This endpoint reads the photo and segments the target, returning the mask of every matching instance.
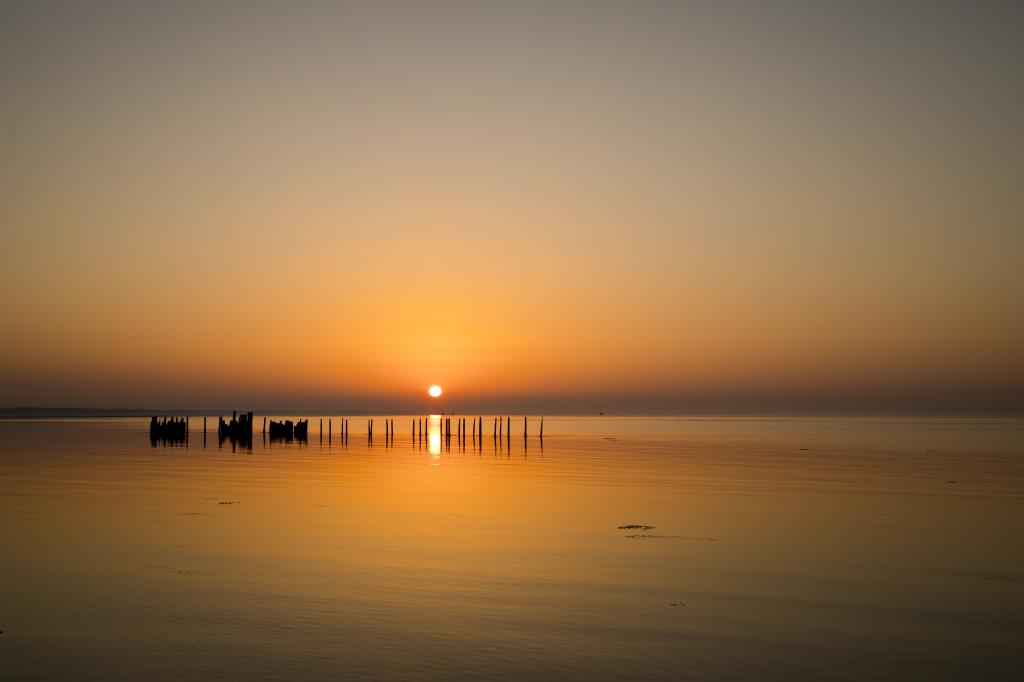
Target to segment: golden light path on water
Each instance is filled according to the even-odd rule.
[[[429,452],[432,457],[432,464],[440,464],[442,429],[442,419],[441,415],[430,415],[428,427],[428,436]]]

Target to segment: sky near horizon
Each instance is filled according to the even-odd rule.
[[[0,372],[0,405],[196,407],[417,407],[432,382],[444,386],[449,407],[634,410],[1024,409],[1024,77],[1024,3],[554,2],[178,3],[4,3],[0,10]]]

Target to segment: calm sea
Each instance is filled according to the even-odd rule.
[[[380,416],[369,444],[365,418],[351,418],[347,443],[335,416],[330,438],[311,419],[309,442],[255,441],[251,449],[204,436],[195,417],[187,445],[150,444],[147,420],[0,420],[0,678],[125,680],[250,679],[1022,679],[1024,665],[1024,419],[731,418],[546,418],[544,444],[513,418],[511,439],[495,440],[487,416],[483,441],[411,437],[411,417],[395,417],[396,438],[386,440]]]

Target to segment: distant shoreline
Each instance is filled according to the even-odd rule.
[[[570,411],[565,412],[508,410],[499,414],[513,417],[517,415],[559,417],[605,417],[614,418],[631,417],[701,419],[725,419],[861,417],[865,418],[1024,418],[1023,410],[969,410],[953,411],[867,410],[775,411],[745,411],[609,412],[605,413]],[[233,410],[187,409],[22,407],[0,409],[0,420],[16,419],[132,418],[174,416],[205,417],[230,416]],[[255,409],[254,414],[268,416],[303,416],[307,417],[360,416],[405,416],[425,414],[457,414],[464,415],[483,414],[489,417],[499,413],[490,411],[411,411],[407,409],[377,410],[356,409],[318,410],[270,409]]]

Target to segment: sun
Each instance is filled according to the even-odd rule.
[[[440,386],[436,385],[432,385],[428,390],[428,393],[431,397],[436,398],[440,397],[442,394],[442,390]]]

